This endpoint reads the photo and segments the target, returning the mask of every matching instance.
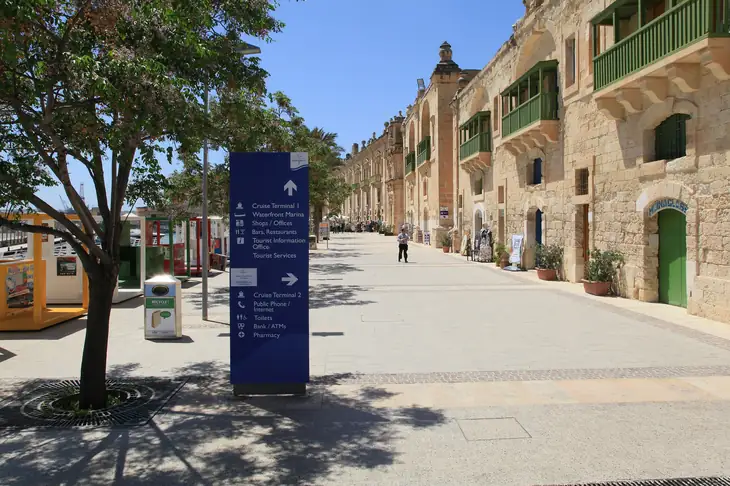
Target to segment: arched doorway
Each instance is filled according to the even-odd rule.
[[[429,231],[429,212],[428,208],[424,208],[423,213],[423,231]]]
[[[535,267],[535,258],[537,245],[544,244],[544,224],[545,216],[543,212],[540,208],[544,206],[541,201],[536,204],[528,207],[526,210],[524,230],[524,252],[523,263],[526,269],[531,269]]]
[[[683,212],[670,208],[658,212],[659,242],[659,302],[681,307],[687,307],[687,255],[686,232],[686,216]]]
[[[477,209],[475,210],[474,221],[474,232],[476,236],[481,230],[483,226],[483,215],[481,209]]]

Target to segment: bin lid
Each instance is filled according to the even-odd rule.
[[[162,274],[153,277],[144,281],[145,284],[157,284],[164,283],[169,284],[174,283],[178,281],[177,279],[167,274]]]

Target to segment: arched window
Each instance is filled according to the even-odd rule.
[[[670,116],[655,128],[655,160],[671,160],[686,156],[687,141],[686,132],[686,121],[692,117],[686,114],[678,113]]]

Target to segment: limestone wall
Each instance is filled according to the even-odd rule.
[[[656,216],[649,217],[647,211],[652,202],[665,197],[679,199],[687,204],[687,263],[688,311],[730,323],[730,81],[720,81],[707,69],[702,67],[699,91],[682,93],[672,82],[665,102],[652,104],[645,97],[638,113],[628,114],[624,120],[612,120],[599,111],[593,95],[589,20],[604,8],[603,1],[545,1],[517,24],[513,41],[506,43],[492,61],[457,95],[455,129],[477,111],[494,110],[493,98],[539,60],[555,59],[559,60],[560,128],[558,141],[516,156],[505,150],[497,127],[493,127],[493,168],[484,172],[486,190],[483,198],[473,195],[473,178],[464,169],[458,169],[458,193],[464,193],[463,213],[465,221],[473,220],[474,207],[484,207],[487,221],[496,226],[500,207],[505,210],[505,237],[517,233],[530,234],[534,209],[544,211],[543,242],[565,246],[565,277],[575,281],[583,277],[582,204],[589,204],[589,247],[620,250],[627,257],[619,291],[626,297],[650,301],[658,301],[658,228]],[[670,161],[654,161],[654,128],[672,113],[687,113],[687,156]],[[576,38],[578,66],[574,85],[566,86],[565,44],[572,35]],[[539,156],[543,161],[543,183],[533,187],[526,183],[529,163]],[[590,191],[587,196],[576,196],[576,169],[589,169]],[[504,186],[506,201],[502,207],[497,202],[498,186]],[[612,41],[608,35],[602,40],[609,45]]]

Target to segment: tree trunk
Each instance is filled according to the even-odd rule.
[[[110,315],[117,278],[117,273],[112,265],[95,264],[96,268],[89,273],[89,305],[80,376],[80,409],[98,409],[106,407],[107,394],[106,389],[106,372]]]
[[[322,221],[323,206],[319,205],[315,205],[313,209],[313,221],[314,231],[318,242],[320,242],[320,237],[319,226]]]

